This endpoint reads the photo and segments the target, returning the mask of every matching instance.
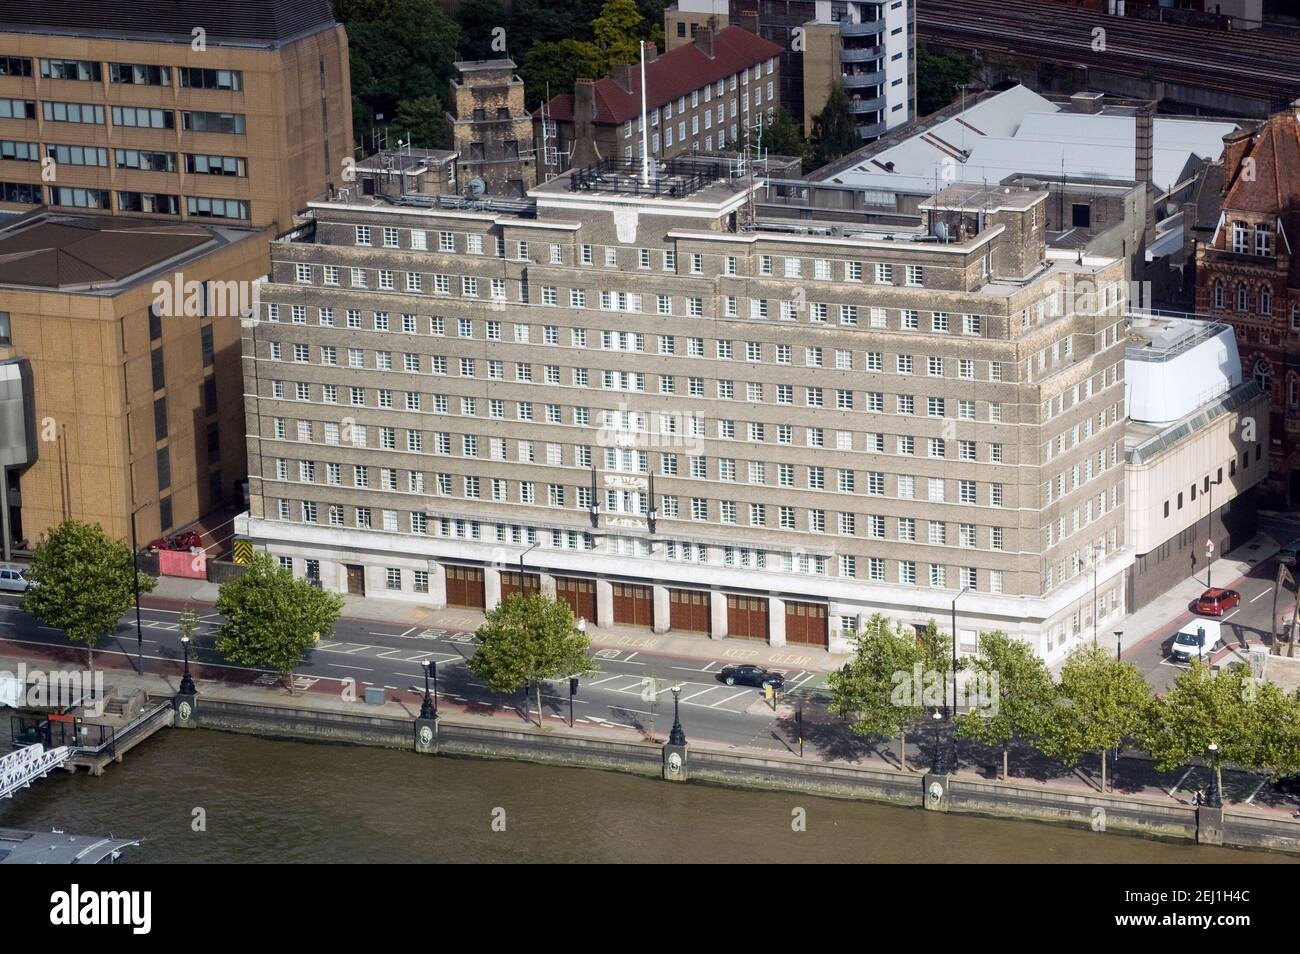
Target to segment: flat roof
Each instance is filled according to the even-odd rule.
[[[90,835],[69,834],[56,830],[46,833],[0,828],[0,864],[97,864],[116,856],[123,848],[140,845],[138,840]]]
[[[263,230],[183,222],[150,220],[39,209],[0,226],[0,286],[21,288],[113,294],[144,280],[158,269],[194,259],[227,245],[257,237]]]

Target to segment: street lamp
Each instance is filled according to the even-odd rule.
[[[572,675],[569,679],[570,727],[574,728],[574,698],[577,694],[579,683],[579,677]]]
[[[429,682],[430,674],[430,663],[427,659],[421,662],[424,675],[424,693],[419,718],[423,720],[432,720],[436,718],[435,712],[431,695]]]
[[[681,686],[675,686],[671,688],[674,700],[674,721],[669,736],[669,744],[673,745],[682,746],[686,745],[686,738],[680,721],[679,710],[679,695],[681,690]]]
[[[934,748],[931,772],[936,775],[943,774],[943,767],[941,763],[941,751],[940,728],[944,716],[940,709],[936,707],[933,713],[934,737]]]
[[[972,589],[968,586],[962,589],[952,601],[951,608],[952,630],[952,671],[951,675],[952,685],[952,703],[950,713],[955,719],[957,706],[957,641],[958,637],[956,607],[958,600]]]
[[[536,541],[522,552],[519,559],[520,587],[520,592],[521,596],[527,596],[526,592],[524,568],[524,557],[534,549],[540,545],[540,541]]]
[[[1121,661],[1122,649],[1122,637],[1123,633],[1122,630],[1116,630],[1114,633],[1116,639],[1117,661]]]
[[[184,657],[183,673],[179,689],[180,693],[192,695],[197,694],[196,688],[190,672],[188,657],[190,637],[186,635],[181,637],[181,641]]]
[[[1207,567],[1207,589],[1212,587],[1212,558],[1214,549],[1212,525],[1214,509],[1213,504],[1213,488],[1222,483],[1222,476],[1216,481],[1210,482],[1207,475],[1208,510],[1207,521],[1206,555]]]
[[[138,550],[136,527],[136,516],[139,512],[152,506],[154,501],[148,501],[131,512],[130,517],[131,545],[130,564],[137,630],[137,670],[143,673],[142,653],[143,643],[138,572],[136,561]]]
[[[1222,803],[1219,778],[1218,759],[1218,745],[1212,742],[1207,746],[1210,758],[1212,774],[1210,788],[1206,801],[1207,807],[1214,808],[1222,808]]]
[[[436,660],[431,660],[430,664],[433,686],[433,713],[436,720],[439,709],[437,665]]]
[[[1094,647],[1098,645],[1099,619],[1098,579],[1099,551],[1104,553],[1104,548],[1099,544],[1094,543],[1091,550],[1091,557],[1094,587],[1094,612],[1092,621],[1094,634]]]

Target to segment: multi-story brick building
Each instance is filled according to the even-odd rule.
[[[1196,248],[1197,311],[1234,325],[1244,375],[1253,379],[1271,400],[1268,497],[1295,506],[1300,503],[1300,101],[1289,111],[1276,114],[1256,130],[1225,136],[1222,203],[1213,237]]]
[[[450,82],[448,119],[461,182],[467,183],[476,178],[482,181],[486,193],[520,197],[537,183],[537,166],[532,140],[533,121],[525,106],[523,81],[515,74],[515,63],[509,59],[457,62],[458,77]]]
[[[719,30],[699,29],[692,43],[659,55],[653,44],[647,45],[645,70],[648,125],[644,139],[650,155],[661,160],[689,153],[706,153],[741,148],[754,134],[757,123],[767,121],[778,105],[780,47],[737,26]],[[573,93],[555,96],[534,114],[536,139],[545,179],[571,167],[583,167],[601,159],[628,159],[643,155],[641,64],[616,63],[612,76],[597,80],[578,78]]]
[[[25,211],[38,204],[131,216],[219,219],[246,225],[291,227],[293,214],[340,179],[344,163],[351,160],[351,101],[346,34],[333,18],[328,0],[278,0],[137,4],[111,0],[76,0],[38,4],[0,0],[0,209]]]
[[[1120,612],[1130,551],[1124,547],[1122,260],[1047,250],[1043,191],[955,186],[935,197],[908,226],[756,219],[750,179],[730,179],[727,164],[684,158],[663,165],[646,188],[637,162],[573,171],[532,191],[527,205],[423,208],[383,201],[314,202],[315,237],[275,242],[263,314],[244,331],[252,510],[236,522],[259,546],[329,587],[437,605],[491,606],[523,583],[562,596],[587,618],[713,635],[846,648],[845,635],[876,610],[911,623],[947,622],[956,599],[961,646],[972,648],[976,629],[1003,627],[1054,659],[1091,632],[1094,604],[1106,619]]]

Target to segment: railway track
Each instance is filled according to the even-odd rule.
[[[1028,54],[1131,75],[1151,75],[1152,79],[1238,92],[1281,107],[1300,95],[1300,40],[1255,32],[1219,32],[1179,25],[1113,17],[1093,11],[1030,0],[1001,0],[995,5],[974,0],[926,0],[917,7],[916,19],[919,38],[960,45],[967,44],[1022,55]],[[1105,28],[1105,50],[1094,50],[1094,28]]]

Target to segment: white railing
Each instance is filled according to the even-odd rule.
[[[67,745],[47,750],[42,744],[37,743],[11,753],[0,758],[0,798],[12,797],[13,793],[22,788],[28,787],[32,781],[45,776],[51,771],[62,766],[72,754]]]

